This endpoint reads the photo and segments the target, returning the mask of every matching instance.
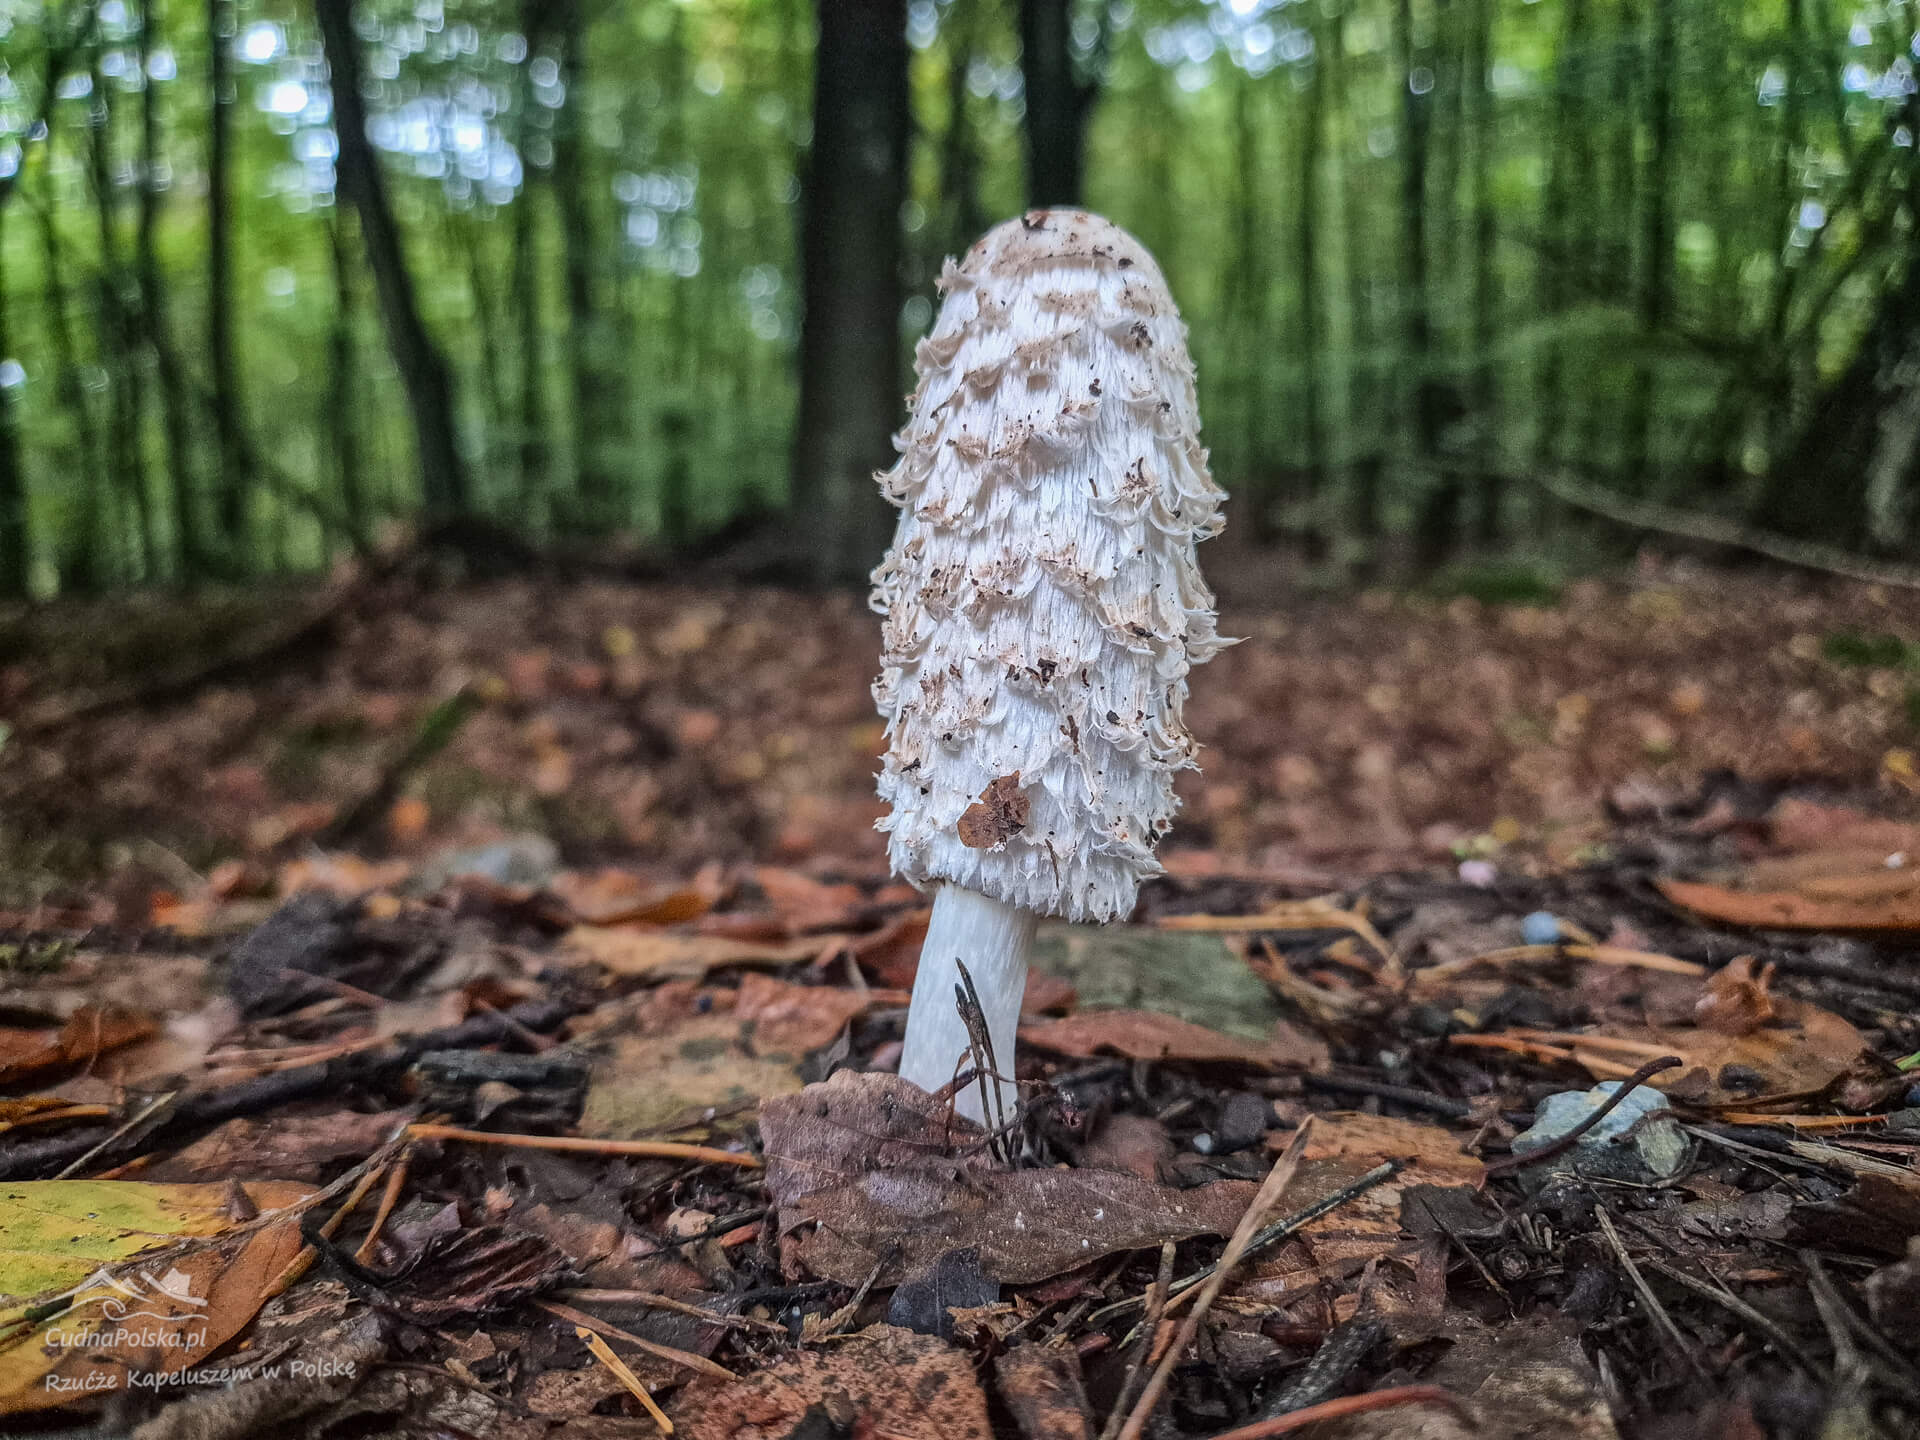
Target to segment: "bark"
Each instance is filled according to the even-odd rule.
[[[232,234],[232,106],[234,102],[231,51],[235,22],[234,0],[207,0],[208,89],[209,93],[207,204],[207,351],[217,462],[216,502],[221,539],[236,561],[246,556],[250,481],[242,420],[243,410],[234,344]]]
[[[189,389],[180,357],[174,345],[163,277],[156,246],[156,232],[163,198],[158,179],[161,165],[157,87],[148,74],[156,9],[155,0],[143,0],[136,56],[142,74],[140,203],[136,241],[136,264],[145,337],[153,356],[158,383],[172,502],[177,568],[183,579],[198,576],[206,567],[206,546],[202,532],[196,471],[189,429]]]
[[[1462,85],[1467,89],[1472,158],[1473,209],[1472,216],[1472,366],[1468,404],[1475,426],[1474,455],[1479,496],[1477,539],[1489,547],[1502,538],[1503,481],[1497,453],[1500,435],[1494,357],[1497,324],[1494,265],[1497,242],[1497,215],[1492,188],[1492,172],[1497,133],[1489,76],[1492,60],[1493,0],[1471,0],[1473,23]]]
[[[92,58],[88,134],[89,177],[94,196],[98,257],[97,286],[101,359],[109,378],[112,448],[112,476],[128,509],[138,553],[129,558],[128,575],[151,581],[158,573],[158,549],[145,449],[145,389],[138,361],[141,337],[137,311],[127,288],[127,272],[120,253],[118,198],[113,180],[113,111],[96,51]]]
[[[1020,0],[1019,20],[1025,103],[1023,133],[1027,170],[1027,190],[1029,207],[1074,206],[1082,203],[1086,129],[1099,89],[1099,80],[1079,74],[1072,51],[1073,0]]]
[[[617,442],[621,420],[609,403],[613,386],[607,361],[608,330],[596,295],[597,245],[583,141],[583,114],[586,98],[586,27],[581,0],[560,0],[555,8],[566,99],[556,119],[552,181],[560,222],[568,322],[567,371],[573,410],[573,455],[576,484],[574,528],[595,534],[615,522],[616,484],[607,462],[607,447]]]
[[[354,342],[354,320],[358,309],[354,284],[355,267],[349,255],[345,227],[348,219],[336,208],[327,227],[334,285],[334,311],[329,333],[329,379],[325,391],[325,411],[319,418],[319,430],[328,438],[340,504],[354,535],[365,535],[369,529],[365,490],[362,484],[357,395],[354,380],[358,372]]]
[[[804,193],[799,409],[791,504],[803,523],[795,528],[804,567],[822,582],[864,579],[881,554],[891,525],[872,478],[892,457],[891,435],[900,412],[901,206],[905,197],[909,120],[905,0],[818,0],[813,133]]]
[[[947,121],[940,148],[941,229],[944,252],[959,255],[984,231],[989,221],[980,198],[979,183],[982,161],[977,133],[972,121],[968,81],[978,50],[983,0],[955,0],[948,14],[952,29],[946,79]]]
[[[1432,372],[1429,264],[1428,162],[1434,85],[1430,54],[1415,45],[1410,0],[1396,0],[1394,35],[1402,87],[1401,146],[1401,317],[1406,381],[1401,388],[1410,407],[1414,456],[1431,487],[1420,517],[1416,542],[1421,563],[1434,564],[1447,557],[1457,529],[1462,487],[1459,477],[1451,470],[1435,479],[1433,474],[1446,418],[1447,397]]]
[[[29,594],[31,549],[26,484],[20,442],[18,410],[14,387],[0,384],[0,597],[22,598]],[[0,264],[0,359],[14,355],[11,300],[6,284],[6,267]],[[0,205],[0,255],[5,253],[5,207]]]
[[[1327,82],[1325,63],[1319,52],[1323,27],[1312,24],[1313,7],[1309,7],[1308,22],[1315,32],[1316,46],[1303,103],[1298,161],[1297,244],[1297,298],[1302,366],[1301,407],[1305,456],[1303,489],[1317,499],[1323,487],[1326,464],[1326,440],[1321,385],[1321,281],[1318,239],[1324,220],[1320,199]]]
[[[513,252],[511,280],[512,302],[519,334],[520,378],[517,461],[517,511],[527,523],[538,523],[548,502],[547,439],[544,394],[544,327],[537,263],[539,196],[531,153],[537,107],[529,70],[545,39],[547,7],[542,0],[522,0],[521,25],[528,52],[520,67],[515,98],[519,119],[516,141],[523,164],[522,188],[514,204]]]
[[[1537,302],[1541,316],[1550,326],[1564,310],[1569,292],[1566,275],[1575,262],[1575,232],[1571,224],[1572,196],[1584,192],[1591,172],[1585,157],[1587,129],[1581,122],[1580,74],[1575,58],[1585,52],[1587,0],[1563,0],[1561,27],[1557,42],[1553,105],[1541,226],[1543,243],[1538,252]],[[1534,390],[1534,406],[1537,420],[1534,442],[1535,463],[1546,465],[1558,460],[1565,398],[1563,387],[1566,344],[1556,337],[1547,339]]]
[[[351,19],[352,0],[314,0],[324,49],[331,76],[338,148],[338,188],[359,216],[363,246],[373,277],[388,344],[406,392],[421,478],[424,507],[430,518],[445,518],[467,509],[469,492],[466,472],[456,444],[454,388],[451,372],[420,315],[399,231],[371,142],[367,139],[360,54]]]
[[[1635,373],[1626,422],[1627,456],[1626,485],[1631,493],[1649,494],[1652,463],[1649,446],[1655,411],[1657,372],[1654,350],[1672,312],[1673,236],[1669,175],[1673,133],[1673,84],[1676,42],[1674,0],[1650,0],[1646,98],[1647,151],[1641,186],[1641,272],[1636,304],[1644,351]]]

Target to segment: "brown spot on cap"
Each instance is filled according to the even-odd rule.
[[[967,808],[957,823],[956,830],[962,843],[970,849],[993,849],[1026,827],[1030,816],[1030,800],[1019,788],[1020,771],[994,779],[981,793],[978,801]]]

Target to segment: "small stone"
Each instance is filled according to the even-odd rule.
[[[1541,1176],[1558,1172],[1638,1183],[1655,1183],[1673,1178],[1684,1169],[1691,1148],[1677,1122],[1665,1114],[1672,1108],[1664,1093],[1640,1085],[1579,1139],[1571,1149],[1533,1168],[1531,1173]],[[1535,1124],[1512,1140],[1513,1153],[1520,1157],[1546,1149],[1565,1137],[1609,1100],[1623,1082],[1605,1081],[1585,1092],[1560,1092],[1546,1097],[1537,1107]],[[1663,1117],[1638,1124],[1646,1115]],[[1632,1139],[1623,1139],[1631,1129]]]
[[[1498,878],[1497,868],[1490,862],[1482,859],[1470,859],[1460,863],[1458,870],[1458,877],[1463,883],[1478,888],[1490,888]]]
[[[1528,945],[1548,945],[1556,943],[1560,940],[1562,932],[1560,921],[1548,911],[1535,911],[1525,916],[1521,922],[1522,942]]]
[[[1192,1149],[1202,1155],[1209,1155],[1214,1153],[1215,1146],[1213,1136],[1204,1132],[1195,1136],[1192,1141]]]

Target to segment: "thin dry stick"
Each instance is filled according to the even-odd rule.
[[[319,1234],[329,1241],[356,1208],[389,1164],[383,1159],[380,1164],[369,1166],[341,1205],[319,1228]],[[305,1245],[266,1289],[266,1297],[272,1298],[283,1293],[306,1274],[318,1257],[317,1247]]]
[[[656,1403],[644,1385],[599,1336],[585,1326],[576,1326],[576,1333],[596,1359],[613,1373],[641,1403],[663,1432],[670,1435],[674,1432],[674,1425]]]
[[[1237,1226],[1219,1262],[1148,1381],[1147,1386],[1119,1434],[1118,1440],[1137,1440],[1165,1390],[1173,1368],[1198,1331],[1199,1325],[1228,1277],[1252,1241],[1262,1221],[1277,1202],[1297,1170],[1314,1123],[1310,1115],[1300,1125]]]
[[[135,1116],[60,1171],[54,1179],[67,1179],[90,1163],[94,1157],[136,1128],[177,1096],[178,1090],[164,1093],[152,1101]]]
[[[1120,1390],[1102,1430],[1100,1440],[1114,1440],[1129,1410],[1142,1369],[1156,1358],[1153,1351],[1171,1284],[1176,1247],[1172,1240],[1163,1243],[1156,1280],[1149,1294],[1139,1344],[1129,1364]]]
[[[1699,1366],[1683,1333],[1655,1296],[1638,1267],[1626,1250],[1614,1226],[1609,1212],[1603,1207],[1596,1207],[1595,1216],[1598,1225],[1646,1308],[1691,1368],[1698,1372]]]
[[[1211,1440],[1264,1440],[1300,1429],[1318,1422],[1410,1404],[1427,1404],[1443,1406],[1462,1418],[1468,1418],[1466,1409],[1458,1398],[1441,1387],[1428,1385],[1409,1385],[1338,1398],[1218,1434]]]
[[[1831,1379],[1829,1372],[1817,1364],[1792,1337],[1762,1312],[1748,1304],[1723,1286],[1703,1280],[1654,1258],[1649,1258],[1647,1264],[1652,1269],[1704,1299],[1729,1311],[1809,1375],[1825,1384]]]
[[[676,1142],[603,1140],[581,1137],[554,1137],[486,1132],[434,1124],[415,1124],[408,1127],[407,1137],[414,1140],[437,1139],[523,1148],[622,1156],[695,1160],[706,1163],[730,1164],[746,1168],[761,1168],[762,1161],[750,1154]]]
[[[580,1310],[557,1302],[537,1300],[536,1305],[576,1327],[621,1340],[661,1359],[715,1379],[737,1380],[737,1375],[705,1357],[647,1340]]]
[[[559,1292],[564,1299],[587,1303],[626,1304],[678,1313],[713,1325],[752,1330],[785,1338],[789,1335],[788,1327],[742,1315],[721,1313],[653,1292],[637,1290],[594,1288],[576,1288]]]
[[[379,1236],[396,1205],[410,1170],[411,1148],[402,1150],[390,1172],[368,1233],[354,1255],[355,1262],[365,1266],[371,1257]]]

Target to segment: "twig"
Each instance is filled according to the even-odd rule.
[[[1176,1247],[1173,1241],[1165,1241],[1162,1246],[1158,1270],[1153,1287],[1149,1292],[1140,1340],[1130,1360],[1120,1389],[1101,1432],[1100,1440],[1115,1440],[1135,1398],[1137,1385],[1144,1365],[1154,1360],[1153,1351],[1170,1290]]]
[[[1398,1173],[1402,1167],[1398,1161],[1387,1161],[1336,1191],[1259,1231],[1246,1247],[1246,1256],[1256,1255],[1289,1238],[1309,1224]],[[1167,1310],[1177,1309],[1185,1303],[1186,1297],[1216,1272],[1218,1266],[1208,1265],[1174,1282]],[[1088,1317],[1088,1326],[1099,1326],[1110,1317],[1145,1303],[1145,1297],[1135,1296],[1104,1307]]]
[[[394,758],[373,787],[316,836],[316,842],[323,848],[335,848],[363,834],[385,815],[399,796],[408,778],[450,743],[482,704],[470,688],[463,686],[428,712],[405,748]]]
[[[585,1326],[576,1326],[576,1333],[596,1359],[613,1373],[641,1403],[663,1432],[670,1435],[674,1430],[673,1423],[658,1406],[645,1386],[598,1335]]]
[[[1483,1171],[1481,1183],[1495,1175],[1517,1170],[1547,1161],[1573,1148],[1582,1137],[1599,1123],[1652,1075],[1681,1066],[1685,1063],[1681,1057],[1669,1055],[1649,1062],[1631,1076],[1597,1108],[1573,1128],[1553,1143],[1542,1149],[1486,1165]]]
[[[364,1265],[368,1263],[381,1233],[399,1199],[410,1170],[411,1149],[403,1149],[389,1173],[386,1185],[367,1234],[354,1254],[355,1263]]]
[[[1692,1369],[1699,1373],[1699,1365],[1684,1334],[1656,1297],[1622,1242],[1605,1206],[1597,1206],[1594,1213],[1600,1229],[1646,1308]]]
[[[1339,1398],[1218,1434],[1211,1440],[1265,1440],[1320,1422],[1404,1405],[1429,1404],[1444,1407],[1463,1419],[1470,1416],[1459,1398],[1441,1387],[1428,1385],[1409,1385]]]
[[[646,1353],[676,1365],[716,1379],[735,1380],[739,1378],[735,1373],[703,1356],[647,1340],[571,1306],[543,1299],[535,1302],[538,1307],[571,1324],[632,1345]]]
[[[584,1137],[556,1137],[488,1132],[434,1124],[415,1124],[408,1127],[408,1138],[419,1140],[434,1139],[522,1148],[622,1156],[695,1160],[704,1163],[730,1164],[744,1168],[761,1168],[762,1161],[750,1154],[676,1142],[603,1140]]]
[[[1811,1377],[1824,1384],[1830,1380],[1830,1373],[1818,1364],[1781,1328],[1763,1313],[1726,1289],[1724,1285],[1704,1281],[1651,1256],[1646,1263],[1651,1269],[1700,1297],[1723,1308],[1735,1316]]]
[[[1304,1119],[1268,1175],[1235,1230],[1211,1276],[1201,1288],[1198,1299],[1189,1310],[1174,1339],[1154,1369],[1141,1396],[1120,1431],[1118,1440],[1137,1440],[1163,1393],[1173,1370],[1228,1277],[1249,1248],[1262,1222],[1296,1174],[1314,1124],[1311,1115]]]
[[[1752,552],[1789,565],[1896,588],[1920,589],[1920,570],[1855,557],[1844,550],[1760,531],[1720,517],[1623,497],[1577,481],[1570,476],[1530,468],[1526,477],[1562,501],[1627,526]]]
[[[66,1179],[85,1167],[98,1155],[119,1139],[133,1131],[155,1113],[174,1099],[179,1092],[175,1090],[164,1093],[153,1100],[137,1115],[112,1132],[57,1173],[53,1179]]]
[[[566,1299],[589,1303],[632,1305],[676,1313],[718,1326],[746,1329],[783,1338],[789,1337],[788,1327],[742,1315],[716,1312],[667,1296],[648,1291],[596,1288],[576,1288],[558,1292]]]

